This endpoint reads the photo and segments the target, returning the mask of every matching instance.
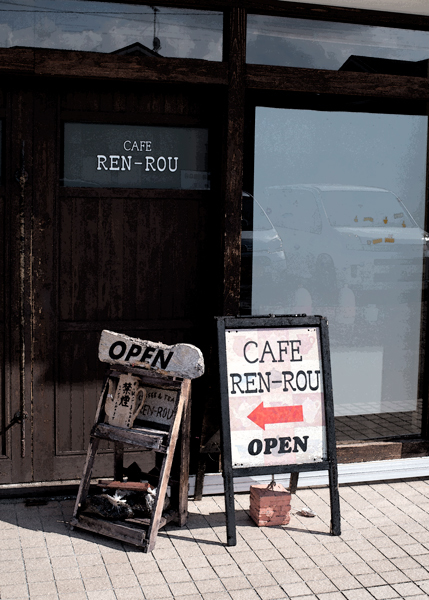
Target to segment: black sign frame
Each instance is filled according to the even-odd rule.
[[[340,535],[341,533],[335,429],[328,323],[326,318],[319,316],[293,315],[271,316],[216,317],[217,325],[221,400],[222,437],[222,473],[224,480],[225,501],[227,536],[227,546],[236,546],[236,534],[233,477],[240,477],[275,474],[296,473],[308,471],[328,471],[329,477],[331,517],[330,529],[331,535]],[[326,460],[311,463],[284,465],[245,467],[233,467],[232,460],[227,363],[226,340],[226,329],[232,329],[297,328],[300,327],[314,327],[319,329],[320,337],[320,349],[323,377],[323,383],[327,452]]]

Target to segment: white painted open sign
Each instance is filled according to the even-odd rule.
[[[190,344],[177,344],[169,346],[158,342],[153,342],[130,337],[120,333],[103,330],[101,336],[99,346],[99,360],[111,364],[120,364],[126,366],[133,366],[153,370],[165,375],[176,376],[192,379],[200,377],[204,374],[204,360],[201,351],[196,347]]]
[[[327,454],[324,397],[319,328],[313,327],[297,327],[293,328],[225,329],[232,464],[233,468],[315,463],[326,460]]]

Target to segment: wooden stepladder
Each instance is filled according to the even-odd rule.
[[[193,346],[182,344],[171,346],[139,340],[103,330],[100,343],[99,354],[100,359],[111,364],[100,398],[92,431],[82,478],[80,483],[71,525],[111,537],[141,547],[144,552],[150,552],[154,549],[159,529],[169,522],[174,521],[180,526],[185,525],[187,518],[189,466],[190,409],[191,379],[203,375],[204,367],[201,352]],[[123,467],[124,445],[156,452],[160,457],[159,477],[150,518],[130,518],[123,520],[111,520],[100,516],[91,511],[89,499],[91,475],[99,445],[102,438],[114,442],[114,482],[102,482],[101,486],[111,489],[130,489],[144,493],[150,485],[143,482],[123,482]],[[178,480],[172,482],[170,475],[179,434],[181,433],[179,446],[180,470]],[[163,511],[167,488],[171,484],[171,504],[167,511]]]

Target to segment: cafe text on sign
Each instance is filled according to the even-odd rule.
[[[299,328],[229,329],[225,330],[232,460],[232,467],[248,467],[313,463],[326,460],[327,455],[323,384],[319,329],[315,327],[297,327]]]
[[[69,122],[64,124],[63,151],[64,162],[62,184],[69,187],[120,187],[124,188],[210,190],[210,174],[208,170],[208,129],[196,127],[144,126],[118,124]]]

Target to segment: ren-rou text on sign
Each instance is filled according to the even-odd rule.
[[[293,328],[225,329],[225,333],[232,462],[233,467],[243,467],[302,464],[325,461],[327,457],[325,415],[319,327],[297,327]]]

